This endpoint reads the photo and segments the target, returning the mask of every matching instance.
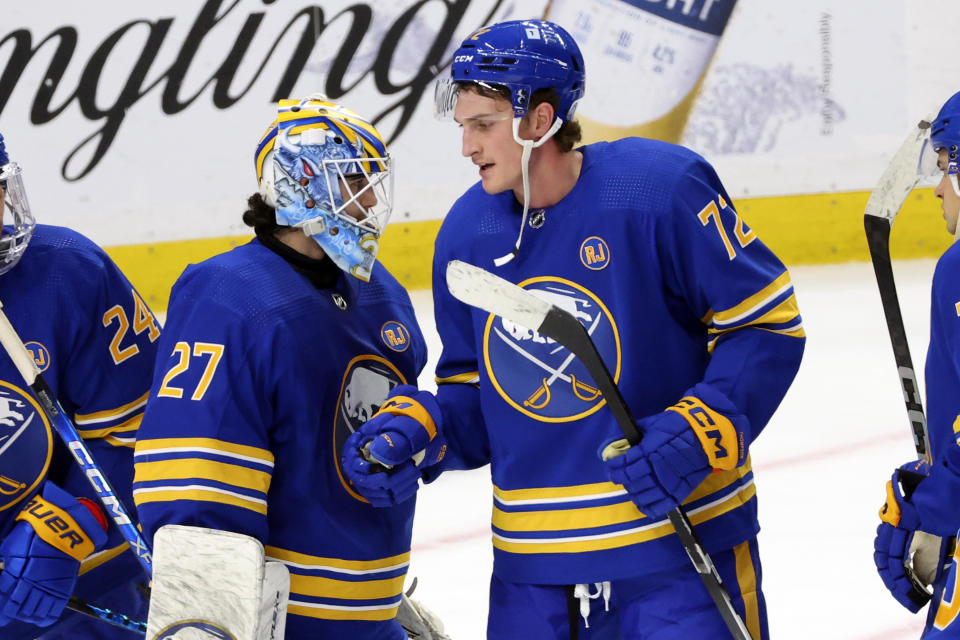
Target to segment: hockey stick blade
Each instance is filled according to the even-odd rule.
[[[920,180],[917,170],[920,153],[935,115],[930,114],[912,129],[904,142],[891,160],[870,196],[865,209],[865,215],[884,219],[891,225],[909,194]]]
[[[139,532],[105,475],[97,464],[73,423],[68,417],[40,372],[32,356],[3,311],[0,302],[0,343],[38,400],[43,412],[77,462],[95,491],[107,514],[114,522],[148,575],[152,575],[152,560],[149,546]]]
[[[572,314],[539,298],[535,294],[483,269],[458,260],[447,263],[446,280],[448,289],[453,296],[464,303],[508,320],[553,339],[578,357],[592,377],[625,437],[633,446],[643,438],[620,391],[585,328]],[[669,519],[730,632],[735,640],[751,640],[750,634],[736,610],[714,564],[697,536],[687,515],[679,507],[667,513]]]

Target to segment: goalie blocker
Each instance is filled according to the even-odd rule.
[[[290,582],[288,570],[282,562],[265,561],[263,544],[249,536],[226,531],[179,525],[166,525],[159,529],[154,538],[154,572],[146,638],[150,640],[167,640],[193,638],[220,638],[234,640],[280,640],[284,637],[286,613]]]

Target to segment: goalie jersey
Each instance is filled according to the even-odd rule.
[[[65,228],[37,224],[28,247],[15,268],[0,277],[0,296],[4,312],[33,356],[41,372],[132,517],[135,513],[131,494],[133,446],[149,390],[160,331],[154,316],[129,282],[101,249],[79,234]],[[0,540],[7,534],[28,497],[41,491],[45,479],[53,482],[75,497],[88,497],[97,505],[101,504],[86,477],[52,427],[6,352],[0,352]],[[126,585],[134,594],[133,580],[146,584],[148,579],[115,525],[109,524],[107,544],[82,562],[75,594],[81,598],[134,615],[146,615],[134,609],[141,604],[133,595],[107,594]],[[67,611],[54,626],[42,629],[16,621],[0,629],[2,638],[33,638],[46,632],[72,637],[125,638],[129,633]],[[78,627],[93,628],[92,635],[81,633]]]
[[[333,288],[319,288],[258,239],[187,269],[173,288],[151,396],[136,447],[134,495],[147,537],[167,523],[234,531],[254,537],[264,544],[267,557],[287,563],[292,578],[285,637],[405,638],[395,618],[408,564],[415,499],[389,509],[375,509],[350,486],[340,468],[341,449],[348,435],[372,416],[395,385],[414,384],[426,360],[426,348],[407,293],[378,262],[368,284],[340,272]]]
[[[567,196],[551,208],[531,209],[518,254],[501,268],[493,265],[516,241],[522,208],[511,191],[488,196],[477,183],[455,203],[442,225],[436,244],[433,284],[436,320],[444,348],[437,367],[438,394],[449,446],[444,468],[470,468],[491,462],[494,499],[492,522],[495,574],[505,581],[542,584],[590,583],[632,577],[690,562],[667,519],[650,519],[637,509],[621,486],[609,483],[598,452],[605,443],[623,437],[586,368],[567,349],[542,335],[463,304],[450,295],[444,278],[447,261],[458,259],[488,269],[574,315],[587,330],[637,418],[661,412],[702,381],[723,394],[749,419],[752,438],[759,434],[782,399],[799,366],[805,339],[789,273],[738,215],[712,167],[698,155],[681,147],[642,138],[582,146],[583,162],[578,182]],[[714,473],[687,499],[686,510],[709,551],[729,549],[755,535],[759,527],[750,457],[736,469]]]

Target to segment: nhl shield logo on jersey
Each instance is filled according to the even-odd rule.
[[[588,269],[595,270],[602,270],[610,263],[610,251],[608,245],[602,238],[595,236],[590,236],[583,241],[580,248],[580,257],[581,261]]]
[[[490,315],[484,333],[484,349],[487,373],[493,385],[504,400],[519,412],[537,420],[547,422],[566,422],[580,419],[597,411],[604,403],[603,397],[584,366],[570,351],[553,340],[500,317]],[[555,277],[539,277],[520,282],[519,286],[556,306],[569,312],[583,324],[617,381],[621,364],[620,341],[616,325],[608,309],[596,295],[577,283]]]
[[[334,426],[334,440],[336,448],[334,459],[340,479],[348,493],[359,500],[363,500],[348,484],[340,467],[340,460],[346,439],[377,412],[386,399],[390,391],[399,385],[406,384],[406,380],[397,368],[387,360],[378,355],[363,355],[355,358],[349,363],[343,379]],[[405,332],[406,339],[409,343],[409,332]]]
[[[0,511],[8,509],[33,492],[45,476],[52,456],[53,440],[51,427],[45,415],[28,392],[0,379]]]
[[[385,345],[393,351],[402,352],[408,348],[410,343],[410,332],[403,324],[397,321],[388,321],[381,327],[381,338]]]
[[[50,354],[48,349],[41,343],[34,341],[30,341],[25,343],[24,342],[24,347],[29,351],[41,373],[47,370],[50,364]]]

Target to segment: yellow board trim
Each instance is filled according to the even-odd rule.
[[[870,191],[845,192],[736,199],[734,203],[739,215],[769,248],[787,265],[837,263],[870,260],[863,225],[863,213]],[[253,233],[247,235],[107,247],[106,251],[125,273],[154,312],[166,310],[172,285],[188,264],[199,262],[249,241]],[[430,289],[434,242],[442,220],[390,224],[383,236],[378,258],[407,289]],[[945,231],[940,208],[931,188],[913,190],[897,217],[891,239],[891,254],[894,259],[938,257],[953,241]]]

